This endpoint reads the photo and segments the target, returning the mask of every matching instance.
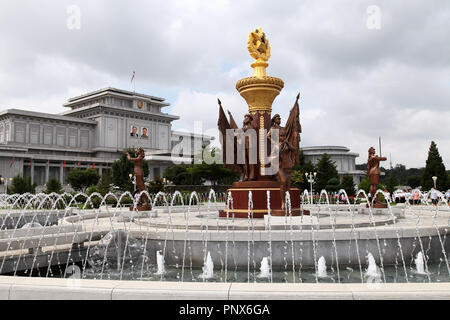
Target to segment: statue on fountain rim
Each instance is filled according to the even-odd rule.
[[[140,147],[138,149],[138,156],[135,158],[131,158],[130,154],[126,151],[127,159],[134,164],[134,168],[135,182],[139,193],[146,190],[144,178],[143,167],[143,163],[145,156],[144,148]],[[144,202],[144,205],[137,204],[137,211],[145,211],[150,210],[149,200],[146,195],[142,195],[139,202]]]
[[[368,160],[367,164],[368,170],[368,174],[367,172],[370,182],[370,188],[369,193],[372,199],[375,196],[378,186],[380,175],[380,164],[379,166],[380,161],[385,161],[388,159],[385,157],[380,157],[375,154],[375,148],[371,147],[368,151]],[[374,204],[378,204],[378,201],[375,197]]]

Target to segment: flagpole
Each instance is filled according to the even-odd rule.
[[[381,136],[379,136],[379,148],[380,152],[379,150],[380,154],[380,158],[382,156],[381,147]]]

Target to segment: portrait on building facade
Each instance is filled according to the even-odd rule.
[[[137,126],[131,125],[130,132],[130,136],[134,137],[138,137],[138,130]]]
[[[141,138],[148,139],[148,128],[146,127],[142,127],[141,130]]]

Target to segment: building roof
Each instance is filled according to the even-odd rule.
[[[359,153],[350,152],[350,149],[346,147],[342,146],[309,146],[305,147],[301,147],[302,152],[303,150],[304,155],[312,155],[317,154],[317,155],[326,153],[329,155],[344,155],[348,156],[359,157]]]
[[[73,102],[77,100],[79,100],[86,97],[96,95],[103,92],[107,92],[118,93],[127,95],[132,96],[137,96],[149,99],[160,101],[165,101],[165,98],[158,97],[145,94],[139,93],[134,92],[121,89],[119,89],[111,87],[107,87],[102,89],[101,89],[90,92],[79,96],[73,97],[68,99],[69,102]]]
[[[174,130],[172,132],[172,136],[179,137],[181,136],[186,137],[184,136],[196,138],[201,138],[204,140],[214,140],[215,138],[215,137],[202,134],[198,134],[189,132],[178,131]]]
[[[87,119],[82,119],[74,117],[67,116],[65,115],[61,115],[46,113],[31,111],[27,110],[13,109],[8,109],[0,112],[0,116],[7,115],[17,115],[31,117],[47,119],[58,120],[63,121],[80,123],[96,125],[97,123],[96,121]]]
[[[164,102],[165,98],[158,97],[140,93],[119,89],[111,87],[100,89],[95,91],[78,96],[69,98],[67,103],[63,104],[63,106],[68,107],[75,103],[95,97],[105,95],[110,93],[123,96],[127,96],[131,98],[140,98],[151,101],[160,105],[164,106],[168,106],[171,104]]]

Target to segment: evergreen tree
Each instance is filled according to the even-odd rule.
[[[397,179],[392,172],[390,172],[387,177],[385,183],[386,188],[391,194],[395,191],[395,187],[398,185],[398,181]]]
[[[436,184],[436,188],[439,190],[444,190],[447,186],[447,175],[445,167],[442,159],[439,153],[436,143],[432,140],[429,150],[428,154],[428,158],[426,161],[426,165],[425,170],[423,174],[422,181],[422,190],[429,190],[434,187],[434,183],[432,179],[433,175],[437,177]]]
[[[358,191],[362,189],[363,190],[368,194],[370,189],[370,179],[367,177],[363,179],[360,183],[358,187]]]
[[[368,195],[370,188],[370,179],[366,176],[361,182],[358,187],[358,191],[362,189],[363,190],[365,191],[367,195]],[[377,187],[377,191],[379,189],[383,190],[384,188],[384,187],[380,182]]]
[[[350,197],[355,195],[355,185],[353,179],[350,175],[344,175],[342,181],[340,188],[345,190],[348,196]]]
[[[302,170],[293,170],[291,176],[291,185],[300,189],[304,189],[304,185],[305,177],[301,171]]]
[[[104,172],[98,184],[97,189],[99,193],[103,196],[105,196],[110,190],[112,182],[112,177],[111,172],[112,171],[108,170]]]
[[[31,184],[31,178],[29,177],[24,178],[18,175],[13,178],[10,186],[8,186],[8,194],[23,194],[28,192],[34,194],[35,192],[36,184],[37,183]]]
[[[315,191],[319,192],[323,189],[325,189],[327,185],[329,180],[333,178],[339,179],[338,173],[335,165],[328,154],[325,153],[319,160],[316,166],[317,178]]]
[[[54,178],[52,178],[48,180],[46,184],[46,190],[43,192],[49,194],[53,192],[58,193],[58,194],[62,192],[62,187],[58,179]]]
[[[176,185],[201,185],[201,178],[190,173],[188,169],[192,167],[192,165],[182,164],[177,165],[173,165],[166,168],[163,174],[163,178],[165,178],[169,181]]]
[[[328,192],[335,192],[339,191],[340,187],[339,179],[337,178],[332,178],[327,182],[327,186],[326,184],[325,188],[327,191]]]
[[[421,184],[422,177],[418,175],[412,175],[414,176],[409,176],[407,179],[407,185],[414,189],[415,188],[419,187]]]
[[[205,160],[210,158],[210,160],[217,159],[222,159],[221,150],[217,148],[211,148],[204,147],[201,154],[197,155],[196,158],[199,163],[195,163],[188,168],[188,173],[197,178],[201,179],[202,183],[206,180],[210,180],[213,184],[213,188],[215,188],[217,184],[231,184],[235,181],[239,179],[240,173],[235,172],[228,169],[223,166],[223,164],[219,164],[214,161],[209,165]]]
[[[77,169],[73,169],[69,171],[67,176],[67,180],[73,189],[78,190],[85,192],[87,188],[93,185],[96,185],[100,179],[100,175],[98,173],[95,169],[89,169],[83,170]]]

